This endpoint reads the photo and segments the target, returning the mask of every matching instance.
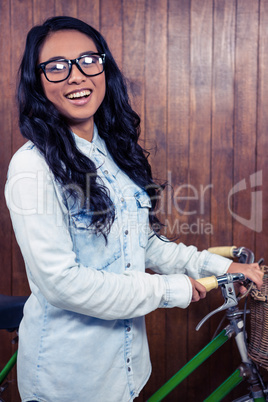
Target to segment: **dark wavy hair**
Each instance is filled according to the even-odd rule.
[[[57,31],[71,29],[76,30],[86,35],[93,40],[99,53],[106,53],[105,65],[106,93],[103,102],[93,117],[101,138],[103,138],[109,151],[117,165],[140,187],[145,190],[151,199],[152,205],[149,218],[152,227],[155,233],[159,232],[161,225],[154,212],[161,186],[157,185],[153,182],[151,170],[148,160],[148,154],[138,143],[140,132],[140,119],[130,106],[125,80],[116,63],[110,51],[106,42],[99,32],[84,22],[75,18],[64,16],[49,18],[43,25],[33,27],[28,34],[24,53],[20,69],[18,92],[20,130],[23,136],[32,141],[43,155],[56,180],[67,190],[68,196],[72,196],[79,201],[82,209],[89,205],[90,219],[90,225],[96,233],[101,233],[106,238],[114,219],[115,212],[108,190],[97,178],[97,170],[95,164],[78,150],[73,136],[67,122],[45,95],[41,83],[40,74],[37,70],[40,48],[50,34]],[[90,199],[87,199],[87,182],[90,175]]]

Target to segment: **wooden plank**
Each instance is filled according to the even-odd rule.
[[[123,0],[123,30],[124,34],[123,39],[123,64],[122,69],[127,81],[129,94],[133,109],[137,112],[141,119],[141,138],[144,138],[145,105],[145,49],[144,45],[145,41],[145,0],[137,0],[130,2],[127,0]],[[144,149],[144,141],[141,141],[141,145]]]
[[[188,184],[189,162],[189,157],[188,153],[189,143],[189,105],[190,59],[190,2],[187,0],[182,0],[179,2],[170,2],[168,12],[168,42],[167,46],[168,62],[167,71],[168,75],[167,110],[167,179],[170,185],[165,192],[166,200],[166,214],[167,235],[171,238],[176,236],[180,236],[179,240],[187,244],[187,238],[189,234],[188,219],[188,215],[184,213],[184,203],[179,198],[183,191],[184,186]],[[188,328],[186,324],[188,317],[188,311],[181,309],[173,309],[166,312],[166,377],[169,378],[177,372],[188,360]],[[187,381],[185,381],[171,393],[167,400],[187,400]],[[174,198],[174,204],[172,201],[172,190]]]
[[[123,61],[122,48],[123,33],[122,30],[122,4],[121,0],[102,0],[100,4],[100,30],[102,34],[106,40],[111,51],[119,67],[122,68]]]
[[[211,167],[212,181],[213,187],[211,205],[211,219],[213,227],[213,235],[211,239],[211,246],[226,245],[232,245],[232,217],[228,209],[228,194],[233,185],[233,136],[234,114],[234,91],[233,86],[235,70],[235,23],[236,11],[235,2],[231,2],[227,0],[216,0],[214,7],[214,31],[213,64],[213,92],[212,115],[212,140]]]
[[[202,248],[208,247],[210,240],[209,233],[200,233],[201,229],[198,224],[202,221],[206,223],[210,223],[210,193],[211,179],[210,175],[211,131],[211,100],[212,62],[212,12],[213,8],[211,0],[206,0],[203,2],[192,2],[191,23],[191,66],[190,91],[191,95],[190,106],[190,167],[190,171],[189,180],[194,190],[193,195],[196,195],[196,199],[191,202],[190,209],[189,222],[196,223],[197,228],[196,233],[193,231],[191,238],[192,242]]]
[[[146,43],[145,66],[145,94],[146,98],[145,111],[145,122],[146,144],[147,149],[152,150],[152,155],[150,159],[154,177],[161,182],[165,181],[166,177],[166,133],[167,117],[166,113],[167,99],[166,95],[167,91],[167,86],[166,82],[167,78],[167,59],[166,55],[167,43],[167,1],[156,0],[158,1],[147,1],[146,20]]]
[[[14,84],[12,88],[12,93],[15,94],[15,85],[19,66],[25,46],[26,36],[33,23],[33,13],[31,0],[26,0],[22,3],[11,0],[11,45],[12,49],[11,68],[11,79]],[[14,237],[13,235],[13,244],[12,248],[13,262],[13,267],[12,288],[13,294],[20,295],[28,294],[29,293],[23,260],[19,249]],[[20,132],[18,126],[18,112],[15,106],[12,109],[12,153],[14,153],[25,141]]]
[[[267,130],[268,124],[267,107],[268,109],[268,72],[267,68],[268,62],[268,32],[267,28],[268,24],[268,0],[260,0],[260,19],[259,52],[259,64],[258,75],[259,79],[258,84],[258,108],[257,112],[258,118],[257,147],[257,164],[256,171],[262,173],[262,185],[255,189],[262,192],[261,202],[259,204],[260,215],[257,216],[260,221],[259,230],[256,234],[256,259],[258,260],[262,257],[264,258],[266,265],[268,261],[268,250],[267,246],[268,240],[268,228],[267,224],[268,218],[268,211],[266,206],[268,205],[268,188],[266,178],[266,174],[268,171],[268,160],[267,156],[268,142]]]
[[[179,2],[171,2],[169,6],[168,49],[168,80],[167,109],[168,113],[167,132],[167,163],[168,175],[167,179],[170,186],[165,193],[166,197],[167,221],[167,233],[170,238],[180,236],[180,241],[186,244],[188,240],[190,229],[188,225],[188,208],[187,201],[181,200],[187,192],[189,181],[189,132],[190,92],[190,3],[186,0],[182,0]]]
[[[257,109],[257,74],[258,52],[258,34],[259,2],[242,1],[238,0],[237,5],[236,57],[235,76],[235,126],[234,149],[234,186],[240,186],[234,189],[232,214],[236,214],[234,221],[234,242],[254,249],[255,233],[255,227],[254,217],[255,211],[251,211],[251,192],[254,191],[254,184],[250,182],[250,176],[256,174],[256,125],[257,121],[256,117]],[[245,183],[246,189],[242,189]]]
[[[166,129],[167,119],[166,112],[167,100],[166,96],[167,90],[167,59],[166,55],[167,43],[167,0],[150,0],[146,2],[146,20],[145,65],[145,138],[146,149],[152,152],[149,160],[151,164],[154,178],[157,178],[161,182],[166,181]],[[152,364],[154,369],[148,386],[151,392],[156,391],[166,378],[166,371],[165,364],[166,360],[165,349],[166,337],[165,322],[166,310],[158,310],[147,316],[147,324]],[[150,395],[145,387],[144,395],[147,400]],[[157,152],[154,151],[157,146]]]
[[[47,1],[39,0],[33,0],[33,24],[36,25],[42,24],[45,20],[55,15],[55,0],[45,0]]]
[[[211,236],[211,246],[232,245],[232,218],[228,208],[228,194],[233,185],[233,136],[234,114],[234,92],[233,87],[235,60],[235,32],[236,10],[235,2],[231,2],[227,0],[216,0],[214,3],[214,25],[213,68],[212,127],[212,141],[211,164],[212,184],[213,186],[211,204],[211,221],[213,228],[213,236]],[[221,370],[218,370],[218,359],[214,358],[210,359],[210,370],[214,379],[210,385],[212,391],[216,384],[220,384],[223,378],[227,378],[230,372],[239,364],[235,361],[231,341],[219,351],[221,362]],[[211,312],[224,303],[220,290],[209,295],[210,308]],[[212,337],[223,315],[218,314],[210,320],[211,324],[211,331],[210,336]]]
[[[99,30],[100,26],[100,0],[89,0],[85,1],[83,0],[76,0],[78,1],[77,10],[77,17],[92,26],[96,29]]]
[[[55,0],[55,15],[64,15],[73,17],[77,17],[77,1],[71,0]]]
[[[26,0],[22,3],[14,0],[11,0],[11,44],[12,48],[11,65],[11,79],[12,85],[11,90],[14,95],[16,92],[17,75],[20,63],[23,53],[25,45],[27,33],[33,24],[32,6],[32,2],[30,0]],[[18,115],[17,109],[14,104],[12,111],[12,149],[13,153],[25,142],[19,131],[17,115]]]
[[[202,2],[191,2],[191,65],[190,88],[190,141],[189,146],[190,162],[189,167],[190,171],[189,176],[189,182],[191,186],[191,190],[196,198],[190,202],[189,209],[191,213],[188,217],[189,223],[193,229],[188,237],[188,241],[202,249],[207,248],[210,242],[210,231],[202,233],[201,223],[208,225],[210,224],[210,197],[211,175],[210,169],[211,147],[211,115],[212,91],[211,87],[212,79],[212,33],[213,0],[206,0]],[[207,323],[206,330],[199,331],[198,336],[195,331],[195,327],[200,320],[208,311],[209,303],[207,298],[189,307],[189,319],[188,324],[190,352],[191,357],[200,350],[200,345],[205,345],[209,339],[209,333],[210,323]],[[188,400],[202,400],[206,395],[207,382],[209,366],[207,361],[191,380],[191,384],[195,383],[194,387],[189,386],[188,395]]]

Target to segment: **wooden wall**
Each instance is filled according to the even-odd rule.
[[[255,250],[257,260],[263,256],[268,262],[268,254],[266,249],[268,212],[266,207],[268,199],[267,176],[268,160],[267,156],[268,80],[268,0],[0,0],[0,89],[1,93],[0,112],[1,137],[0,178],[0,218],[1,270],[0,293],[19,295],[29,294],[22,260],[14,238],[3,195],[7,167],[12,154],[24,143],[18,129],[15,99],[16,75],[24,45],[25,35],[32,26],[53,15],[68,15],[81,18],[101,31],[107,40],[118,63],[128,79],[133,105],[142,118],[142,142],[151,152],[151,162],[155,177],[162,181],[169,180],[171,185],[163,195],[159,214],[167,229],[169,235],[180,235],[180,241],[197,246],[201,249],[220,244],[244,245]],[[148,315],[147,320],[153,368],[153,373],[138,401],[144,401],[168,378],[209,340],[219,322],[219,317],[212,319],[197,334],[194,329],[199,320],[211,309],[223,303],[218,292],[214,292],[203,301],[190,306],[187,310],[160,310]],[[236,367],[238,361],[233,346],[228,344],[177,390],[166,400],[199,401]],[[10,335],[1,333],[0,360],[5,360],[10,353]],[[14,377],[6,401],[19,402]],[[174,201],[170,200],[173,191]]]

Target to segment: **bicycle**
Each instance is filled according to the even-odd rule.
[[[211,312],[201,320],[197,327],[197,331],[213,315],[220,311],[226,310],[226,317],[230,323],[210,342],[155,393],[149,398],[148,402],[157,402],[162,400],[177,386],[208,358],[226,342],[233,337],[235,338],[242,362],[238,369],[211,394],[205,401],[208,402],[216,402],[220,401],[243,380],[247,379],[250,389],[249,394],[235,400],[234,402],[261,402],[268,401],[268,388],[264,383],[258,369],[258,365],[248,356],[245,327],[244,321],[247,312],[246,308],[242,311],[238,309],[238,298],[235,292],[234,283],[245,280],[244,274],[227,274],[217,277],[202,278],[199,281],[205,285],[208,291],[214,288],[220,287],[225,301],[223,305]],[[4,329],[11,332],[17,331],[23,315],[23,307],[28,297],[0,295],[0,329]],[[254,255],[251,251],[244,247],[237,248],[233,247],[230,248],[210,249],[210,251],[232,258],[237,257],[239,262],[246,263],[254,262]],[[17,354],[17,350],[0,372],[0,402],[3,401],[1,396],[9,384],[5,381],[8,375],[16,364]]]
[[[147,402],[157,402],[161,401],[175,388],[226,342],[234,336],[241,359],[241,364],[223,383],[204,400],[204,402],[219,402],[224,398],[239,384],[244,380],[248,381],[249,393],[235,400],[234,402],[261,402],[268,401],[268,388],[262,378],[258,365],[258,355],[253,359],[248,353],[247,334],[245,328],[245,322],[246,314],[250,312],[246,307],[246,301],[243,310],[238,309],[238,302],[244,296],[236,295],[234,283],[239,282],[243,282],[250,287],[245,295],[246,297],[252,289],[253,283],[245,279],[244,274],[227,274],[216,277],[203,278],[198,281],[204,285],[208,291],[220,287],[224,300],[224,304],[208,314],[200,321],[196,328],[197,332],[205,322],[213,315],[221,311],[227,310],[225,317],[230,323],[199,352],[149,398]],[[250,250],[244,247],[218,247],[220,248],[209,249],[209,251],[231,258],[237,258],[240,263],[254,263],[254,253]],[[267,296],[263,300],[267,302]],[[268,368],[268,357],[266,363]]]

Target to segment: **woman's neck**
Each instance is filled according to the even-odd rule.
[[[71,130],[78,136],[90,142],[92,142],[94,130],[94,123],[93,119],[83,124],[81,122],[80,124],[76,124],[74,123],[70,125]]]

